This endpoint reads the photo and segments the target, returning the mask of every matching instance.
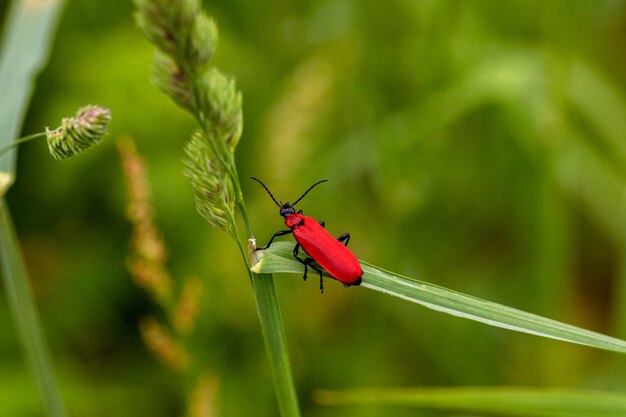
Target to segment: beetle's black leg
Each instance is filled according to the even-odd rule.
[[[303,279],[306,280],[309,267],[319,273],[320,279],[320,289],[323,293],[323,274],[321,269],[311,264],[316,261],[313,258],[309,257],[302,259],[298,256],[299,254],[300,244],[296,244],[293,251],[294,256],[298,261],[304,265],[305,269]]]
[[[306,280],[307,278],[308,266],[305,261],[298,256],[300,247],[300,244],[297,243],[294,248],[293,253],[293,255],[296,259],[298,261],[304,265],[305,267],[303,278],[303,280]]]
[[[347,247],[350,240],[350,233],[344,233],[337,238],[338,241],[343,243],[345,241],[344,245]]]
[[[276,237],[286,235],[292,233],[292,230],[290,229],[288,230],[282,230],[275,233],[271,238],[267,244],[267,245],[261,248],[257,248],[253,251],[263,250],[268,249],[272,242]]]
[[[308,257],[304,259],[305,266],[309,266],[310,267],[314,270],[319,273],[320,281],[320,290],[322,294],[324,289],[323,284],[323,274],[322,270],[311,264],[316,261],[310,257]]]
[[[320,221],[318,223],[323,227],[321,228],[325,228],[325,221]]]
[[[299,257],[299,251],[301,247],[301,245],[300,244],[296,244],[293,251],[293,255],[296,259],[297,260],[305,266],[305,270],[304,272],[303,279],[305,280],[307,279],[308,267],[310,267],[316,271],[321,274],[322,273],[320,269],[310,263],[314,262],[314,259],[310,257],[303,259]]]
[[[323,293],[324,291],[323,280],[323,276],[322,271],[318,269],[319,274],[320,278],[320,292]],[[311,258],[310,258],[311,260],[313,259]],[[314,269],[316,269],[315,267]]]
[[[298,212],[297,210],[297,214],[303,214],[303,210],[299,210]]]

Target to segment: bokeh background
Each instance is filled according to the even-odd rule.
[[[588,1],[498,1],[332,0],[301,2],[205,1],[221,29],[215,64],[235,77],[244,97],[245,130],[237,152],[240,177],[259,176],[281,200],[291,200],[317,179],[330,179],[302,202],[304,212],[326,222],[331,233],[352,232],[351,246],[360,258],[387,269],[541,315],[626,338],[626,2],[618,0]],[[131,228],[125,217],[125,187],[115,142],[121,135],[132,135],[148,164],[157,221],[169,248],[168,266],[177,280],[199,276],[204,286],[199,322],[191,343],[198,359],[218,383],[215,404],[219,416],[274,416],[277,410],[250,285],[234,244],[227,236],[210,228],[195,212],[190,189],[182,174],[182,149],[194,122],[147,81],[152,49],[134,25],[128,0],[68,1],[48,65],[39,78],[23,133],[39,132],[88,103],[107,105],[114,114],[110,135],[102,147],[63,163],[51,159],[43,142],[24,144],[19,153],[17,182],[8,195],[64,395],[73,416],[181,416],[189,381],[156,360],[145,347],[137,327],[141,317],[161,314],[148,295],[133,283],[125,267]],[[311,397],[316,388],[518,385],[626,390],[626,361],[614,354],[497,329],[441,314],[360,288],[345,289],[331,281],[321,296],[314,280],[304,283],[295,275],[276,276],[298,393],[306,416],[414,416],[449,415],[398,409],[320,407]],[[0,288],[0,415],[17,417],[43,415]],[[263,242],[282,226],[277,210],[260,186],[250,181],[242,184],[257,238]],[[0,2],[3,17],[7,0]]]

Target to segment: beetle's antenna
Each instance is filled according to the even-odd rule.
[[[306,192],[291,205],[294,206],[308,194],[313,188],[321,183],[329,181],[325,179],[317,182],[310,187],[309,188]]]
[[[261,184],[279,208],[282,208],[282,205],[275,199],[273,195],[265,184],[260,180],[254,177],[250,176],[249,178],[256,181]]]

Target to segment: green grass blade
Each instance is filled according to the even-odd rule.
[[[260,322],[271,369],[274,379],[280,413],[281,417],[296,417],[300,416],[298,401],[294,388],[288,355],[287,345],[280,308],[272,275],[268,274],[252,274],[253,285]]]
[[[46,414],[50,417],[66,417],[66,413],[48,355],[41,326],[28,282],[27,276],[7,205],[4,200],[0,200],[0,255],[2,274],[13,319],[16,324],[27,359],[34,375],[37,386],[43,401]]]
[[[400,406],[474,413],[481,415],[497,415],[515,417],[622,417],[626,414],[626,395],[618,393],[595,391],[552,389],[539,389],[516,387],[459,387],[455,388],[392,389],[368,389],[329,391],[322,390],[316,393],[316,398],[319,403],[330,405],[373,405]]]
[[[32,93],[36,76],[45,63],[53,37],[51,35],[57,23],[59,14],[63,1],[59,0],[38,1],[34,0],[14,0],[7,14],[7,19],[0,49],[0,108],[0,147],[8,145],[16,139],[23,121],[28,103]],[[15,179],[15,149],[0,157],[0,195],[4,195]]]
[[[361,261],[364,273],[362,286],[428,307],[435,310],[498,327],[607,350],[626,353],[626,341],[604,335],[495,303],[464,294],[422,281],[416,280],[383,270]],[[277,273],[282,272],[303,274],[303,266],[292,258],[293,243],[285,242],[277,242],[264,252],[264,256],[253,266],[252,271],[256,273]]]

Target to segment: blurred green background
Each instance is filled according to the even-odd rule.
[[[490,300],[619,337],[626,336],[626,2],[620,1],[497,1],[333,0],[302,2],[249,0],[204,2],[218,23],[221,38],[214,64],[235,77],[244,96],[245,131],[237,152],[240,177],[254,175],[264,180],[280,200],[292,200],[318,178],[331,180],[308,196],[299,208],[325,222],[331,234],[352,233],[351,247],[359,257],[381,267]],[[143,345],[136,323],[146,314],[161,314],[145,293],[134,285],[125,269],[130,227],[125,217],[125,189],[115,142],[122,135],[131,135],[148,161],[157,221],[169,246],[169,267],[176,278],[201,277],[205,287],[199,324],[192,343],[202,362],[220,382],[216,402],[220,416],[274,416],[277,410],[250,285],[233,242],[196,216],[191,191],[182,174],[182,149],[194,122],[147,81],[152,49],[133,23],[131,3],[125,0],[67,2],[49,64],[39,79],[22,134],[38,132],[88,103],[108,106],[115,117],[105,145],[62,164],[51,159],[43,142],[28,143],[19,152],[17,182],[8,195],[63,392],[72,416],[179,416],[185,401],[185,380],[156,361]],[[305,416],[442,416],[450,414],[376,408],[326,408],[315,405],[311,393],[317,388],[488,385],[519,385],[626,390],[626,361],[618,355],[502,330],[447,316],[360,288],[345,289],[331,281],[321,296],[314,279],[303,284],[298,276],[276,277],[298,392]],[[23,359],[2,289],[0,294],[0,416],[42,416],[34,384]],[[282,225],[275,206],[260,187],[251,181],[242,184],[257,238],[263,243]]]

